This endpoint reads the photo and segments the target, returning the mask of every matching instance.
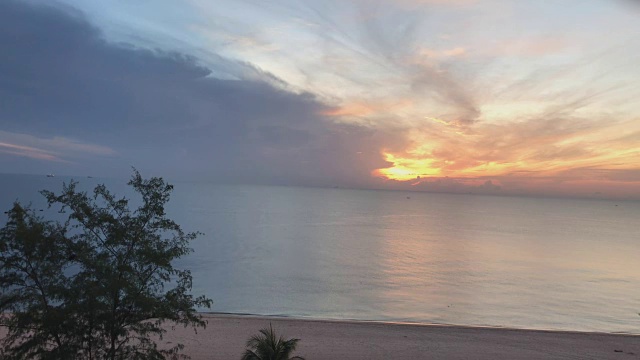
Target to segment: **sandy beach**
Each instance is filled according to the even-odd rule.
[[[195,360],[240,359],[247,338],[271,323],[278,333],[301,339],[297,353],[309,360],[334,359],[352,360],[361,359],[565,359],[640,359],[640,336],[615,334],[546,331],[493,328],[479,328],[455,326],[399,324],[371,322],[321,320],[218,314],[204,314],[209,323],[207,329],[199,329],[196,335],[193,330],[178,327],[168,333],[163,342],[175,343],[179,341],[185,344],[185,352]],[[0,328],[0,337],[4,334]]]

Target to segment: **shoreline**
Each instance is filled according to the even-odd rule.
[[[343,323],[358,323],[369,324],[415,326],[438,327],[469,329],[494,329],[516,331],[527,331],[557,333],[576,334],[614,335],[636,336],[640,337],[640,323],[637,333],[620,331],[615,332],[583,330],[553,329],[554,328],[525,328],[495,325],[490,325],[458,324],[412,321],[376,320],[345,318],[328,318],[308,316],[288,315],[283,315],[273,314],[269,315],[249,313],[215,312],[199,312],[200,314],[205,315],[225,317],[225,316],[269,319],[296,320],[316,322]]]
[[[302,356],[309,360],[334,359],[352,360],[363,359],[421,359],[425,358],[442,359],[519,359],[523,360],[544,359],[640,359],[640,335],[634,334],[519,329],[515,328],[461,326],[457,325],[344,320],[246,314],[200,313],[208,323],[207,328],[198,328],[196,332],[191,328],[166,324],[167,332],[159,342],[159,346],[181,343],[185,345],[183,353],[195,360],[214,359],[241,359],[248,338],[271,324],[278,335],[301,339],[294,355]],[[7,330],[0,327],[0,339]]]

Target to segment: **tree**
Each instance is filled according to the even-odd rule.
[[[270,322],[270,327],[259,330],[260,334],[252,336],[247,342],[247,348],[241,360],[288,360],[299,359],[304,360],[304,358],[299,356],[289,357],[295,350],[300,339],[292,339],[286,340],[281,336],[278,338],[273,329]]]
[[[7,359],[160,359],[181,357],[182,343],[166,349],[159,347],[156,342],[167,331],[161,326],[167,321],[186,326],[203,327],[207,324],[196,311],[197,307],[211,307],[211,299],[191,296],[192,278],[190,271],[173,268],[173,261],[189,253],[189,244],[199,233],[185,233],[177,223],[167,218],[164,209],[173,187],[159,178],[144,180],[136,169],[128,184],[141,196],[140,206],[131,211],[128,198],[117,198],[102,185],[97,186],[91,195],[77,190],[75,181],[64,185],[61,194],[41,190],[50,207],[59,207],[68,217],[63,223],[44,220],[28,207],[15,202],[8,214],[8,222],[0,231],[0,324],[9,327],[8,335],[2,341],[2,352]]]

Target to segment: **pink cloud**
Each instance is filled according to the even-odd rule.
[[[4,142],[0,142],[0,153],[3,153],[17,156],[26,157],[34,159],[52,161],[57,161],[59,162],[63,160],[52,154],[42,149],[27,146],[23,146]]]
[[[0,131],[0,153],[40,160],[59,162],[71,162],[65,159],[80,158],[90,156],[109,156],[117,154],[114,150],[108,147],[95,144],[90,144],[75,140],[62,137],[42,138],[27,134],[15,133]]]

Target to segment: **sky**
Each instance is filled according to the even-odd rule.
[[[173,179],[230,183],[344,187],[464,193],[640,199],[640,51],[640,2],[633,0],[305,0],[243,0],[33,1],[0,1],[0,173],[55,174],[127,177],[133,165],[144,174]]]

